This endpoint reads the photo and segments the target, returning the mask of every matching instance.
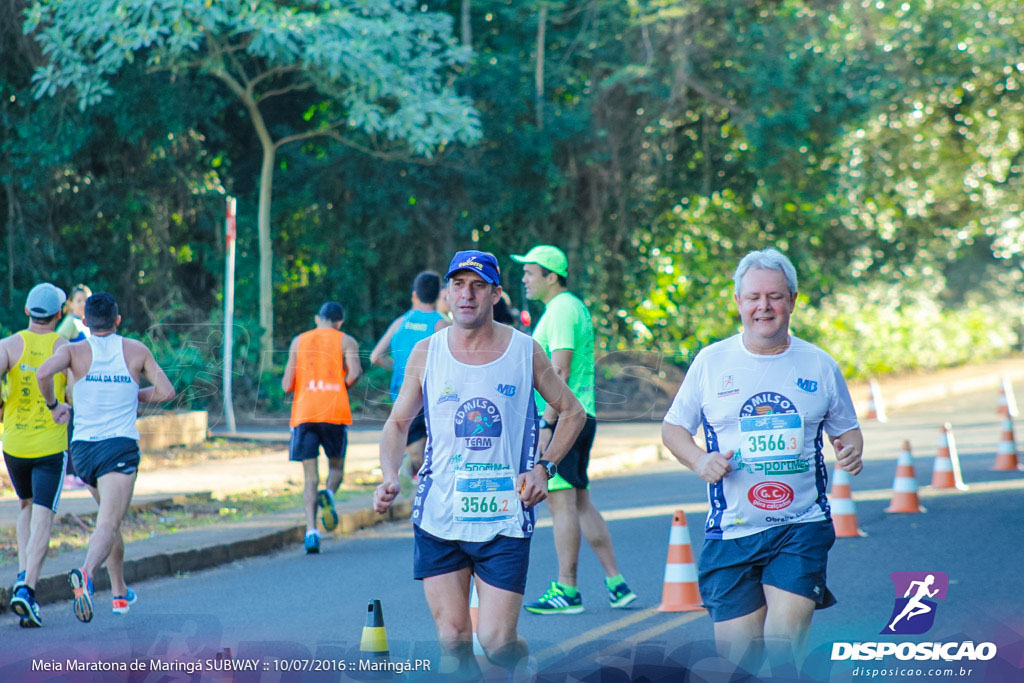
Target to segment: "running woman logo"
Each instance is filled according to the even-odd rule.
[[[934,599],[944,600],[949,583],[948,577],[944,572],[933,571],[929,572],[892,572],[891,577],[895,593],[895,604],[887,625],[880,633],[886,635],[896,634],[907,635],[923,634],[933,626],[937,605]]]
[[[501,415],[496,405],[485,398],[473,398],[460,405],[456,412],[454,424],[456,437],[467,439],[466,445],[469,450],[478,451],[486,450],[492,447],[493,440],[501,436],[502,430]]]

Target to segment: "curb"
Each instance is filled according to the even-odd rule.
[[[163,576],[169,576],[211,568],[239,560],[271,552],[304,542],[305,523],[282,522],[280,528],[233,541],[162,553],[126,560],[124,564],[125,578],[129,584]],[[379,515],[370,508],[339,512],[338,533],[350,533],[382,522],[404,519],[411,515],[412,504],[410,500],[400,500],[394,504],[386,515]],[[70,599],[66,574],[60,573],[40,577],[36,589],[36,598],[39,604],[49,604]],[[109,574],[104,566],[93,576],[94,588],[99,591],[110,589]],[[9,611],[12,591],[10,586],[0,587],[0,614]],[[285,511],[279,515],[292,516],[295,511]]]

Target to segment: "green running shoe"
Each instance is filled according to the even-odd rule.
[[[537,601],[524,606],[525,610],[532,613],[545,615],[554,614],[577,614],[584,611],[581,593],[577,592],[576,597],[570,597],[562,590],[557,581],[551,583],[550,588]]]
[[[326,531],[332,531],[338,526],[338,516],[335,508],[333,495],[329,490],[325,489],[318,492],[317,497],[317,503],[321,510],[321,521]]]

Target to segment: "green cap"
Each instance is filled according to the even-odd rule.
[[[539,245],[534,247],[525,255],[511,255],[512,260],[518,263],[527,264],[537,264],[563,277],[568,277],[568,260],[564,252],[557,247],[550,245]]]

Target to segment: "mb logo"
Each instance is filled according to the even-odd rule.
[[[497,384],[497,392],[507,397],[514,397],[517,389],[516,385],[502,384]]]
[[[818,385],[817,381],[800,378],[797,378],[796,383],[799,388],[809,393],[813,393],[817,391]]]
[[[912,635],[925,633],[933,626],[937,604],[936,600],[944,600],[949,583],[948,577],[944,572],[935,571],[931,572],[893,572],[891,576],[895,593],[895,604],[887,626],[879,633],[888,635],[893,634]]]

